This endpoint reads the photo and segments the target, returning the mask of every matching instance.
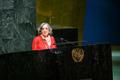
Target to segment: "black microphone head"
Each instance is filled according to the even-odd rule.
[[[60,38],[60,41],[64,41],[64,38]]]

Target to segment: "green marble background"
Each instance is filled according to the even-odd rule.
[[[31,50],[31,41],[34,35],[35,35],[34,32],[36,20],[35,19],[35,0],[0,0],[0,54],[3,54],[12,52],[27,51]]]

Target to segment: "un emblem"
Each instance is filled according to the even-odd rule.
[[[72,58],[74,62],[82,62],[84,58],[84,50],[81,48],[76,48],[72,49]]]

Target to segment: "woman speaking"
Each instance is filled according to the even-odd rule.
[[[47,23],[43,22],[45,23],[43,23],[39,26],[37,30],[38,30],[38,35],[33,39],[32,44],[32,50],[41,50],[50,49],[57,48],[55,39],[52,35],[52,30],[51,26]]]

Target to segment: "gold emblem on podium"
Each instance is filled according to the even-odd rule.
[[[72,58],[74,62],[82,62],[84,58],[84,50],[81,48],[76,48],[72,49]]]

